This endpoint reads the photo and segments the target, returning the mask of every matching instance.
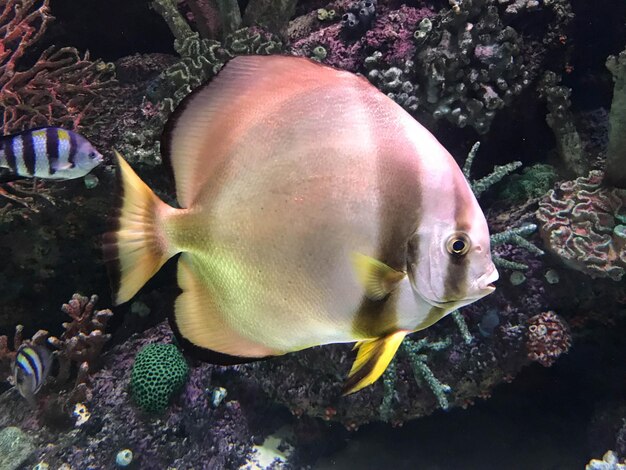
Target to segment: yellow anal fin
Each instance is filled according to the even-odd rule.
[[[283,353],[250,339],[240,332],[235,321],[227,321],[227,314],[215,299],[212,294],[210,286],[201,276],[192,256],[184,252],[178,262],[177,278],[179,287],[184,291],[176,299],[174,309],[173,320],[175,329],[185,344],[186,349],[193,348],[199,357],[213,363],[222,364],[233,364],[253,361],[267,356],[278,355]]]
[[[365,289],[367,297],[371,300],[378,300],[382,299],[388,295],[406,275],[404,272],[400,272],[377,260],[366,255],[354,252],[352,260],[359,281]]]
[[[343,395],[351,394],[375,382],[383,373],[393,358],[402,341],[409,331],[399,331],[378,339],[362,341],[358,343],[358,352],[342,392]]]

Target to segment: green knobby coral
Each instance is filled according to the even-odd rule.
[[[472,190],[477,198],[485,191],[514,171],[522,165],[521,161],[516,161],[503,165],[495,165],[494,168],[490,174],[477,180],[471,180],[471,169],[476,155],[480,146],[480,142],[476,142],[472,147],[469,152],[463,167],[463,174],[470,183]]]
[[[518,161],[512,162],[505,165],[496,165],[490,174],[480,179],[476,180],[471,180],[471,169],[476,155],[480,146],[480,142],[476,142],[472,147],[464,164],[463,169],[464,175],[468,180],[473,191],[477,198],[485,191],[501,180],[523,164]],[[537,226],[533,224],[528,224],[517,228],[510,228],[504,231],[491,235],[491,244],[492,248],[500,244],[507,243],[511,243],[519,246],[537,255],[542,255],[545,253],[530,242],[523,238],[536,231]],[[500,268],[522,270],[529,269],[526,265],[504,259],[492,252],[492,257],[495,265]]]
[[[546,164],[537,164],[523,169],[522,173],[511,175],[505,187],[500,191],[499,198],[508,203],[522,203],[526,201],[544,196],[552,187],[556,181],[558,176],[553,166]]]
[[[444,410],[448,408],[449,403],[446,395],[451,392],[451,387],[437,379],[428,365],[429,353],[441,351],[448,348],[452,343],[449,338],[441,341],[432,342],[427,338],[416,340],[407,337],[400,346],[399,351],[408,357],[415,381],[419,384],[425,384],[430,388],[435,396],[440,407]],[[390,421],[393,415],[393,405],[395,396],[394,392],[397,379],[396,364],[396,359],[394,359],[387,368],[383,376],[384,396],[379,409],[381,417],[384,421]]]
[[[161,412],[166,409],[172,396],[180,390],[186,381],[189,374],[189,368],[183,355],[175,344],[149,344],[140,350],[135,359],[132,369],[130,386],[132,398],[145,412]]]

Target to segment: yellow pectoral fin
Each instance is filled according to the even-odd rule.
[[[358,343],[358,353],[342,392],[343,395],[351,394],[375,382],[383,373],[393,358],[404,338],[409,332],[407,331],[399,331],[381,338],[370,340],[362,341]]]
[[[379,261],[366,255],[354,252],[352,261],[360,283],[365,287],[366,295],[370,300],[380,300],[389,294],[406,275],[406,273],[398,271]]]

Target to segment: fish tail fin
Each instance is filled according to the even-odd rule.
[[[407,331],[398,331],[383,337],[359,342],[356,346],[358,349],[357,357],[354,362],[351,369],[347,380],[342,391],[342,395],[347,395],[360,390],[373,383],[382,375],[393,358],[404,338],[409,332]]]
[[[169,216],[178,211],[165,203],[142,181],[120,154],[116,150],[115,155],[117,167],[119,194],[117,212],[113,214],[111,230],[104,234],[102,248],[110,279],[114,304],[118,305],[127,301],[135,295],[139,290],[163,265],[172,256],[179,251],[174,249],[163,228]]]

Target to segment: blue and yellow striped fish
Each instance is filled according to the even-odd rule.
[[[52,127],[29,130],[19,134],[7,136],[0,138],[0,167],[8,168],[19,176],[58,180],[75,179],[86,175],[103,161],[103,157],[87,139],[81,135],[65,129]]]
[[[27,344],[23,344],[17,351],[13,368],[13,374],[15,386],[19,392],[30,404],[34,404],[34,397],[42,387],[49,373],[52,362],[52,353],[44,346],[35,346]]]

